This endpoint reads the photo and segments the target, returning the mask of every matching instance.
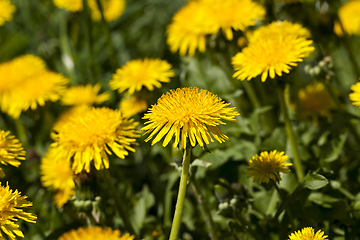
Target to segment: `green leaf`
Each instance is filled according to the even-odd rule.
[[[319,174],[313,173],[308,173],[303,179],[301,182],[302,182],[304,188],[307,188],[313,190],[319,189],[323,187],[329,183],[329,181],[323,176]]]

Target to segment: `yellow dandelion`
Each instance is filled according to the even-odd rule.
[[[57,207],[60,208],[75,194],[75,184],[73,180],[73,172],[71,168],[70,163],[67,159],[63,158],[58,159],[54,150],[50,148],[45,157],[41,159],[40,169],[41,179],[43,186],[49,189],[53,189],[56,193],[54,199],[54,201]]]
[[[129,118],[139,113],[146,111],[148,107],[148,105],[145,99],[137,99],[136,97],[132,96],[131,97],[122,99],[120,103],[120,110],[125,118]]]
[[[278,34],[286,35],[290,35],[296,37],[302,37],[307,38],[311,37],[311,34],[309,30],[305,28],[300,24],[296,23],[292,23],[288,21],[284,20],[286,21],[275,21],[268,25],[260,27],[250,34],[249,33],[246,35],[250,42],[255,41],[262,38],[270,38],[274,35],[280,35]]]
[[[163,143],[164,148],[168,144],[175,133],[175,140],[174,147],[177,147],[180,141],[183,148],[186,148],[187,137],[189,138],[191,146],[195,146],[197,142],[201,147],[206,143],[213,142],[210,132],[216,140],[221,143],[229,138],[217,127],[221,124],[225,124],[221,119],[236,122],[235,116],[240,114],[234,111],[235,107],[231,108],[227,108],[230,104],[223,101],[216,95],[206,90],[190,87],[191,88],[179,88],[162,95],[158,100],[157,103],[150,108],[143,118],[148,120],[142,130],[147,132],[145,134],[151,133],[145,141],[149,141],[153,137],[152,145],[158,142],[165,136]]]
[[[107,22],[110,22],[115,20],[121,16],[124,11],[125,7],[125,0],[101,0],[101,2],[103,10],[104,17]],[[93,20],[96,21],[100,21],[101,19],[101,14],[97,4],[97,0],[89,0],[88,3],[91,10],[91,15]]]
[[[123,234],[118,230],[113,230],[109,228],[104,228],[97,226],[93,227],[80,228],[76,230],[72,230],[66,233],[65,233],[58,238],[58,240],[84,240],[82,239],[91,240],[105,239],[114,240],[132,240],[136,237],[135,236],[128,234]]]
[[[101,85],[96,83],[93,87],[91,84],[85,85],[87,86],[80,85],[69,88],[66,90],[61,99],[62,104],[65,105],[88,105],[99,104],[103,102],[108,100],[110,98],[110,94],[107,92],[98,95],[99,89],[100,91]]]
[[[59,8],[63,8],[67,10],[68,11],[75,12],[84,10],[83,9],[83,1],[81,0],[53,0],[55,6]]]
[[[18,160],[25,160],[25,152],[23,149],[22,145],[19,141],[19,140],[14,137],[16,136],[10,136],[10,131],[8,131],[0,130],[0,163],[4,165],[8,164],[17,167],[22,163]],[[0,168],[0,178],[4,177],[5,175],[1,167]]]
[[[244,31],[247,27],[252,26],[256,24],[255,20],[262,20],[264,17],[266,12],[263,6],[250,0],[221,0],[223,1],[215,0],[201,0],[206,4],[209,9],[208,16],[205,20],[211,22],[224,32],[227,39],[232,41],[233,37],[232,29]]]
[[[351,91],[352,89],[353,93],[349,94],[349,97],[352,102],[353,102],[352,104],[356,106],[359,106],[360,108],[360,82],[357,83],[351,86]]]
[[[112,89],[114,90],[118,89],[119,94],[120,93],[128,89],[128,94],[131,95],[136,91],[140,91],[144,85],[150,91],[154,90],[154,87],[160,88],[162,86],[161,82],[170,82],[170,77],[174,77],[174,73],[171,69],[171,65],[164,60],[156,59],[138,59],[130,61],[125,65],[118,69],[114,75],[113,73],[112,79],[109,84]]]
[[[53,127],[53,131],[57,132],[61,131],[62,126],[66,125],[67,122],[69,118],[71,118],[74,116],[80,115],[85,112],[89,109],[89,106],[85,105],[77,105],[61,113],[57,120],[54,124]]]
[[[1,8],[0,15],[0,26],[5,24],[6,21],[11,21],[13,18],[13,14],[16,10],[16,7],[12,4],[10,0],[0,0],[0,10]]]
[[[289,240],[327,240],[328,235],[324,235],[324,232],[320,230],[319,230],[315,233],[314,234],[314,229],[311,227],[306,227],[302,229],[296,232],[296,231],[290,235],[289,236]]]
[[[218,31],[218,27],[208,20],[208,16],[209,10],[207,7],[209,5],[204,4],[204,1],[191,1],[177,12],[173,17],[171,22],[167,29],[167,43],[170,47],[170,49],[173,53],[179,50],[180,55],[183,56],[188,52],[190,56],[195,54],[196,49],[199,49],[200,52],[204,52],[206,49],[206,35],[215,33]]]
[[[265,34],[260,34],[255,31],[254,36],[247,47],[242,50],[242,52],[237,53],[232,59],[232,63],[236,71],[233,76],[241,80],[249,80],[261,74],[261,80],[264,82],[267,78],[269,74],[272,79],[277,75],[282,76],[282,72],[289,73],[292,66],[296,66],[298,62],[302,62],[304,57],[307,57],[315,48],[309,45],[312,44],[312,40],[306,40],[306,38],[296,33],[288,34],[298,29],[297,25],[289,24],[285,26],[294,27],[294,29],[289,29],[283,32],[278,29],[284,29],[281,22],[277,22],[266,26],[274,30],[269,32],[262,28],[258,30],[262,32],[268,32]],[[255,37],[260,35],[264,37]]]
[[[292,163],[287,163],[288,157],[287,155],[284,155],[284,152],[279,152],[276,150],[269,152],[265,151],[260,153],[260,156],[256,155],[252,157],[252,158],[249,162],[249,166],[246,168],[250,169],[246,172],[248,178],[253,177],[253,181],[260,184],[264,182],[268,183],[270,179],[278,183],[281,179],[280,172],[285,173],[291,171],[286,166],[292,166]]]
[[[299,98],[299,103],[302,114],[306,116],[311,116],[315,117],[320,115],[330,117],[330,110],[335,108],[334,102],[332,100],[330,96],[326,90],[324,84],[320,82],[316,82],[307,86],[305,89],[300,89],[298,94]]]
[[[344,29],[348,34],[355,35],[360,35],[360,0],[352,0],[347,2],[342,5],[338,12],[339,18],[342,24]],[[334,27],[334,31],[338,36],[342,36],[343,32],[339,22],[335,22]]]
[[[0,230],[1,228],[0,235],[0,239],[4,239],[3,233],[8,236],[11,240],[15,240],[16,236],[23,237],[24,236],[18,225],[14,223],[19,219],[21,219],[28,222],[35,223],[37,218],[35,214],[24,212],[23,208],[31,207],[33,204],[29,201],[26,200],[27,196],[21,196],[21,193],[16,190],[14,191],[7,186],[2,186],[0,181]]]
[[[136,139],[139,135],[135,127],[139,124],[131,119],[127,119],[122,117],[120,110],[114,110],[105,107],[101,108],[90,108],[85,111],[78,114],[70,114],[69,119],[63,119],[61,124],[56,125],[52,137],[55,142],[51,145],[57,153],[59,158],[63,157],[69,160],[73,158],[72,168],[76,174],[83,170],[90,172],[90,164],[93,160],[96,169],[109,168],[109,162],[107,154],[111,155],[110,149],[120,158],[125,158],[129,151],[136,151],[130,144],[136,144]]]
[[[60,94],[65,90],[69,81],[70,80],[59,74],[46,70],[45,63],[40,58],[33,55],[25,55],[8,62],[0,64],[0,103],[2,111],[6,112],[15,119],[19,117],[22,111],[26,111],[30,108],[34,110],[38,105],[43,106],[46,101],[56,101],[60,98]]]

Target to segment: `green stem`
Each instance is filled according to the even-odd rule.
[[[197,180],[194,178],[192,178],[190,184],[191,187],[198,203],[198,205],[203,216],[209,232],[210,238],[212,240],[216,240],[218,239],[216,233],[214,223],[212,217],[208,208],[201,194],[198,184]]]
[[[338,21],[340,26],[343,33],[343,36],[344,44],[346,48],[349,55],[350,60],[353,70],[356,75],[355,83],[356,82],[358,82],[358,78],[360,77],[360,71],[357,63],[356,58],[354,54],[357,51],[354,51],[354,46],[353,48],[352,42],[349,35],[348,34],[345,30],[342,23],[341,22],[339,16],[337,15],[336,17]]]
[[[109,192],[110,194],[109,195],[114,199],[116,208],[118,212],[124,223],[126,229],[131,235],[135,235],[135,231],[132,224],[128,218],[129,214],[127,213],[126,208],[121,200],[121,199],[118,194],[118,192],[114,185],[113,181],[112,181],[110,173],[108,169],[104,169],[103,171],[102,169],[103,177],[108,187]]]
[[[277,88],[277,92],[279,99],[282,112],[284,116],[285,124],[287,135],[290,141],[291,146],[293,153],[295,169],[299,182],[304,176],[304,172],[300,157],[300,155],[296,138],[289,115],[286,104],[284,95],[284,91],[278,86]]]
[[[60,29],[60,44],[63,56],[63,57],[68,58],[72,61],[73,65],[74,63],[74,61],[70,45],[70,42],[67,33],[67,26],[66,17],[62,15],[60,25],[59,24]],[[72,67],[65,64],[66,69],[69,76],[70,77],[71,85],[76,85],[78,81],[75,71],[74,67],[72,65]]]
[[[26,149],[28,145],[28,138],[25,127],[23,123],[20,118],[19,118],[15,120],[15,124],[17,132],[16,136],[20,141],[24,149]]]
[[[242,83],[246,91],[249,96],[251,102],[254,108],[258,108],[261,107],[261,104],[257,97],[255,90],[252,84],[246,80],[242,82]]]
[[[186,193],[187,181],[188,181],[189,173],[190,162],[191,152],[192,147],[186,147],[188,148],[184,149],[183,164],[180,181],[180,183],[177,200],[174,217],[173,220],[171,231],[169,239],[171,240],[175,240],[178,238],[182,215],[184,202]]]
[[[102,27],[104,31],[110,58],[110,63],[113,69],[114,70],[119,67],[119,65],[115,50],[113,43],[111,39],[110,29],[109,25],[106,20],[104,16],[103,7],[100,0],[97,0],[97,4],[101,14],[101,21],[103,26]]]
[[[95,73],[94,56],[93,51],[92,32],[92,21],[90,15],[90,11],[87,0],[83,0],[84,12],[84,23],[85,27],[86,43],[88,51],[90,55],[90,56],[87,62],[88,66],[87,67],[90,73],[92,83],[94,83],[98,82],[97,77]],[[87,78],[85,78],[84,81],[87,81]]]

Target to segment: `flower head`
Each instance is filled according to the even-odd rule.
[[[351,86],[351,91],[352,89],[353,93],[349,94],[350,100],[353,101],[352,105],[359,106],[360,108],[360,82],[357,83]]]
[[[75,193],[75,184],[73,180],[73,172],[71,168],[70,163],[67,159],[63,158],[57,159],[56,153],[51,147],[45,157],[41,159],[40,171],[41,173],[41,180],[44,186],[49,189],[53,188],[56,192],[54,199],[56,206],[60,209]]]
[[[253,177],[254,182],[258,182],[260,184],[264,182],[268,183],[270,179],[278,183],[281,179],[280,172],[285,173],[291,171],[286,166],[292,166],[292,163],[287,163],[288,157],[287,155],[284,155],[284,152],[279,152],[276,150],[269,152],[260,152],[260,156],[256,155],[252,157],[252,158],[249,162],[248,170],[246,173],[248,178]]]
[[[349,34],[360,35],[360,0],[350,0],[342,5],[338,12],[339,18],[345,31]],[[335,22],[334,27],[334,31],[338,36],[342,36],[343,32],[339,22]]]
[[[302,229],[296,232],[296,231],[290,235],[289,236],[289,240],[327,240],[328,235],[324,235],[324,232],[320,230],[317,231],[315,235],[314,230],[312,227],[306,227]]]
[[[19,141],[19,140],[14,137],[16,136],[9,136],[10,132],[8,131],[0,130],[0,163],[4,165],[8,164],[17,167],[22,163],[18,160],[25,160],[25,152],[23,149],[22,145]],[[1,167],[0,168],[0,178],[4,177],[5,175]]]
[[[264,82],[267,78],[269,74],[272,79],[277,75],[282,76],[282,72],[289,73],[292,66],[296,66],[298,62],[302,62],[304,57],[307,57],[315,48],[309,45],[313,42],[310,40],[306,40],[306,36],[303,34],[299,34],[299,28],[298,24],[293,24],[286,22],[276,22],[267,26],[260,28],[254,32],[253,36],[250,40],[249,45],[240,52],[235,55],[232,59],[232,63],[236,71],[233,76],[241,80],[249,80],[261,74],[261,80]],[[306,30],[302,30],[303,33],[307,32]]]
[[[114,90],[118,89],[119,94],[120,93],[128,89],[128,94],[131,95],[136,91],[140,91],[144,85],[148,90],[152,91],[154,87],[161,88],[161,82],[170,82],[170,77],[174,77],[174,73],[171,69],[171,65],[164,60],[156,59],[138,59],[130,61],[125,65],[118,69],[117,70],[110,82],[110,87]]]
[[[135,127],[139,124],[131,119],[127,119],[122,116],[120,110],[114,110],[104,107],[102,108],[90,108],[67,115],[69,118],[62,118],[61,123],[55,124],[52,136],[55,142],[51,145],[60,158],[65,158],[69,160],[73,158],[72,168],[76,174],[83,170],[90,172],[90,164],[93,160],[96,169],[109,168],[109,162],[107,154],[111,154],[110,148],[119,158],[125,158],[129,151],[135,151],[130,144],[136,144],[136,139],[139,135]]]
[[[82,11],[83,9],[83,4],[82,0],[53,0],[55,6],[59,8],[63,8],[69,11],[73,12]]]
[[[99,104],[103,102],[108,100],[110,98],[110,94],[107,92],[98,95],[99,89],[100,91],[101,85],[96,83],[93,87],[91,84],[85,85],[87,86],[80,85],[69,88],[65,91],[61,99],[62,104],[65,105],[88,105]]]
[[[104,17],[107,22],[110,22],[120,17],[124,11],[125,7],[125,0],[103,0],[99,1],[101,2],[103,10]],[[91,10],[91,16],[94,21],[100,21],[101,19],[101,14],[96,0],[89,0],[88,3]]]
[[[15,119],[19,117],[22,111],[26,111],[30,108],[34,110],[38,105],[43,106],[46,101],[56,101],[60,98],[60,94],[65,90],[69,81],[70,80],[59,74],[46,70],[44,62],[39,58],[33,55],[25,55],[8,62],[0,64],[0,101],[1,109],[6,112]]]
[[[29,201],[25,200],[28,196],[21,196],[21,193],[17,190],[13,191],[13,190],[9,188],[8,183],[6,187],[0,184],[0,230],[1,228],[0,235],[0,239],[4,239],[2,234],[5,233],[10,239],[15,240],[16,236],[25,237],[19,228],[19,227],[15,222],[19,219],[21,219],[28,222],[35,223],[37,218],[35,214],[24,212],[22,208],[31,207],[33,204]]]
[[[16,8],[11,2],[10,0],[0,0],[0,10],[1,8],[0,15],[0,26],[5,24],[6,21],[11,21],[13,17],[13,13],[15,12]]]
[[[196,49],[199,49],[199,51],[204,52],[206,48],[206,35],[215,34],[221,29],[223,30],[227,39],[231,40],[233,37],[232,29],[244,31],[247,27],[255,25],[255,19],[262,19],[265,14],[265,9],[260,5],[250,0],[224,0],[220,1],[216,0],[200,0],[196,1],[191,1],[174,15],[172,21],[167,30],[168,37],[167,42],[172,52],[175,52],[179,50],[180,55],[184,55],[188,52],[190,56],[195,54]]]
[[[76,230],[72,230],[66,233],[65,233],[58,238],[58,240],[83,240],[81,239],[92,240],[104,239],[115,240],[132,240],[136,237],[129,234],[123,234],[118,230],[113,230],[109,228],[102,228],[98,226],[94,226],[96,227],[92,227],[80,228]]]
[[[305,89],[300,89],[298,94],[300,102],[299,101],[301,112],[306,116],[311,116],[315,117],[319,115],[326,116],[330,116],[329,110],[335,108],[334,102],[332,100],[330,96],[326,90],[324,84],[319,82],[308,85]]]
[[[243,31],[248,27],[256,24],[255,20],[262,20],[266,13],[265,8],[261,5],[257,3],[250,0],[224,0],[220,1],[216,0],[201,0],[206,4],[209,9],[209,12],[207,18],[211,23],[219,27],[217,29],[222,29],[226,36],[228,40],[232,40],[233,36],[232,29],[236,31],[240,30]]]
[[[122,99],[120,103],[120,110],[125,118],[129,118],[139,113],[146,111],[148,107],[148,105],[145,99],[137,99],[136,97],[132,96],[131,97]]]
[[[206,34],[213,34],[218,31],[218,27],[207,20],[208,14],[208,9],[204,3],[204,1],[191,1],[177,12],[173,17],[171,23],[168,27],[167,32],[168,37],[167,39],[167,43],[170,47],[170,49],[173,53],[179,50],[180,55],[183,56],[189,51],[189,55],[194,55],[197,48],[200,52],[204,52],[206,48]]]
[[[153,137],[152,145],[159,141],[165,136],[163,144],[164,148],[169,143],[175,133],[175,140],[174,147],[178,147],[180,140],[183,148],[186,148],[187,137],[190,141],[190,145],[195,146],[197,142],[201,147],[204,143],[214,142],[209,133],[211,133],[215,139],[221,143],[229,138],[221,132],[217,125],[225,124],[221,119],[236,122],[235,116],[240,115],[234,111],[235,107],[231,108],[227,108],[230,104],[223,101],[214,94],[206,90],[198,90],[198,88],[189,87],[191,88],[179,88],[162,95],[158,100],[157,103],[150,108],[143,118],[148,120],[142,130],[147,132],[145,134],[151,133],[145,141],[149,141]]]

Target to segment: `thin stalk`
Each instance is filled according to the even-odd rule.
[[[171,240],[175,240],[178,238],[182,215],[184,202],[186,193],[187,182],[189,177],[189,171],[190,163],[191,151],[192,147],[188,147],[184,149],[183,161],[183,165],[181,173],[180,183],[177,200],[172,226],[169,239]]]
[[[92,31],[92,21],[90,15],[90,11],[87,0],[83,0],[84,12],[84,21],[86,37],[86,43],[88,51],[90,55],[90,56],[87,62],[88,64],[88,70],[89,70],[92,82],[93,83],[94,83],[98,82],[97,77],[95,72],[94,57],[93,50]],[[84,80],[87,81],[86,77]]]
[[[357,82],[359,77],[360,77],[360,71],[357,63],[356,58],[354,54],[357,51],[354,51],[354,46],[353,48],[352,42],[349,35],[348,34],[345,30],[338,15],[336,16],[340,26],[343,33],[343,36],[344,44],[346,48],[349,55],[350,60],[353,70],[356,75],[357,79],[356,77],[355,82]]]
[[[277,87],[277,93],[279,98],[280,104],[281,109],[284,116],[285,124],[287,135],[290,141],[291,147],[293,152],[295,167],[296,174],[298,178],[299,182],[304,176],[304,172],[300,157],[300,155],[296,138],[289,115],[286,104],[284,95],[284,91],[279,87]]]
[[[17,137],[20,141],[23,147],[26,149],[28,145],[28,138],[25,127],[23,123],[20,118],[19,118],[15,120],[15,124],[17,132]]]
[[[97,4],[101,14],[101,21],[103,26],[101,27],[103,28],[106,40],[110,58],[110,63],[113,70],[114,70],[119,67],[119,65],[115,50],[111,37],[109,24],[107,22],[104,16],[103,7],[101,3],[101,0],[97,0]]]
[[[191,187],[198,203],[198,205],[202,214],[208,229],[210,238],[212,240],[216,240],[218,239],[217,236],[215,229],[214,223],[211,215],[206,203],[203,198],[200,191],[197,180],[194,178],[192,178],[190,184]]]
[[[296,223],[293,217],[289,207],[287,206],[286,208],[286,212],[288,216],[293,228],[296,226]],[[274,181],[271,182],[273,183],[274,187],[282,200],[283,201],[285,200],[286,196],[283,195],[280,190],[277,183]]]
[[[118,212],[124,223],[126,229],[131,235],[135,235],[135,232],[131,222],[130,221],[129,217],[128,219],[129,214],[127,213],[126,208],[121,200],[121,199],[118,194],[118,192],[114,185],[113,181],[112,181],[110,173],[108,169],[104,169],[103,171],[102,169],[102,174],[107,186],[110,193],[110,196],[114,198],[116,208]]]
[[[242,83],[246,91],[249,96],[251,102],[254,108],[258,108],[261,107],[261,104],[257,97],[255,90],[252,84],[246,80],[242,82]]]

